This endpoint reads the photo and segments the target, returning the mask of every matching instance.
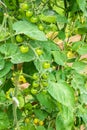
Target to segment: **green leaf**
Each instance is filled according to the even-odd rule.
[[[1,90],[0,93],[0,102],[5,103],[4,101],[6,101],[6,96],[3,90]]]
[[[77,113],[79,117],[81,117],[85,124],[87,124],[87,108],[84,106],[80,105],[79,104]]]
[[[0,86],[2,86],[3,85],[5,81],[5,77],[1,78],[0,79]]]
[[[73,63],[72,67],[75,71],[76,69],[76,72],[81,73],[83,74],[87,72],[87,64],[86,64],[83,62],[77,61]]]
[[[0,78],[4,77],[10,70],[12,66],[12,63],[8,61],[5,63],[5,65],[4,69],[0,70]]]
[[[79,89],[81,93],[86,92],[85,83],[86,82],[84,76],[81,75],[77,73],[74,73],[72,79],[71,84],[74,89],[77,90]]]
[[[3,54],[5,54],[5,56],[10,58],[11,55],[15,55],[16,51],[17,53],[18,46],[15,44],[11,43],[7,43],[0,46],[0,52]]]
[[[0,70],[2,70],[4,68],[5,64],[4,58],[1,56],[0,57]]]
[[[73,109],[74,105],[74,93],[72,88],[65,82],[61,80],[60,79],[57,83],[49,81],[48,87],[48,91],[53,98],[62,104],[72,109]]]
[[[7,43],[0,46],[0,52],[3,54],[5,54],[5,59],[9,59],[10,58],[12,63],[16,64],[20,63],[27,62],[31,61],[35,59],[35,55],[33,51],[32,52],[31,47],[27,53],[21,53],[19,48],[18,45],[10,43]]]
[[[87,25],[85,26],[84,24],[82,27],[81,25],[78,29],[78,34],[86,34],[87,32]]]
[[[77,53],[80,47],[81,46],[83,46],[81,45],[85,43],[81,41],[76,42],[72,43],[72,51],[77,51]]]
[[[58,34],[59,39],[60,39],[64,40],[66,36],[65,37],[65,33],[64,30],[60,30]]]
[[[52,52],[50,51],[56,50],[57,51],[61,49],[54,43],[54,42],[49,40],[47,41],[34,41],[34,40],[30,42],[31,46],[34,48],[40,47],[44,49],[50,53]]]
[[[51,98],[48,94],[40,93],[37,95],[37,98],[41,105],[45,107],[46,111],[51,112],[56,108],[54,107],[56,107]]]
[[[36,59],[35,61],[34,59],[34,64],[37,70],[40,71],[42,70],[42,62],[40,60]]]
[[[86,5],[86,0],[76,0],[78,4],[80,9],[85,13],[86,13],[86,7],[87,3]]]
[[[19,50],[16,54],[15,52],[15,55],[12,55],[11,58],[11,62],[15,64],[26,62],[29,62],[35,59],[35,57],[34,53],[30,48],[29,52],[25,53],[21,53]]]
[[[16,34],[24,34],[33,39],[43,41],[47,41],[47,39],[45,35],[42,31],[39,30],[37,26],[33,24],[28,22],[29,21],[18,21],[13,24],[13,28],[16,32]]]
[[[28,123],[28,124],[24,126],[22,125],[21,129],[19,130],[36,130],[35,126],[31,123]]]
[[[63,107],[62,110],[58,115],[56,119],[56,130],[72,130],[73,123],[74,121],[73,122],[74,119],[72,109],[71,111],[69,107],[61,106]]]
[[[46,130],[44,126],[37,126],[36,130]]]
[[[55,23],[56,21],[56,16],[54,15],[46,15],[42,14],[39,16],[40,20],[41,20],[48,23]]]
[[[50,127],[46,130],[55,130],[51,127]]]
[[[8,119],[7,114],[1,111],[0,112],[0,128],[1,130],[8,129],[8,126],[9,128],[10,123]]]
[[[87,104],[87,92],[85,90],[85,92],[80,94],[80,100],[81,104]]]
[[[41,120],[44,120],[48,115],[46,112],[39,109],[35,109],[34,112],[37,118]]]
[[[82,46],[76,51],[81,55],[87,54],[87,45],[83,45],[85,46]]]
[[[60,15],[56,15],[57,22],[62,23],[67,23],[67,18],[64,16]]]
[[[66,59],[66,55],[62,52],[58,51],[54,51],[52,52],[54,59],[54,61],[58,64],[64,66],[67,58]]]

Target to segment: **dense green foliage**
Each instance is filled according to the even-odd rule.
[[[2,0],[0,3],[0,130],[83,130],[87,130],[87,1],[85,0]]]

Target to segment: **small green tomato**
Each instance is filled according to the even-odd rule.
[[[33,88],[34,87],[35,88],[39,87],[39,83],[35,81],[32,83]]]
[[[38,80],[39,78],[39,74],[38,73],[34,73],[32,77],[34,80]]]
[[[16,37],[16,41],[20,43],[21,42],[23,42],[23,37],[22,39],[21,35],[17,35]]]
[[[42,81],[42,85],[43,87],[47,87],[48,86],[48,82],[46,81]]]
[[[38,49],[37,47],[36,52],[38,55],[39,56],[43,54],[43,50],[39,48]]]
[[[41,24],[39,24],[38,27],[40,31],[43,31],[44,30],[44,26]]]
[[[20,46],[20,51],[23,53],[27,53],[29,51],[29,47],[27,46],[22,46],[24,45]]]
[[[31,94],[35,95],[36,94],[39,92],[35,89],[33,87],[31,90]]]
[[[44,62],[43,64],[43,68],[46,69],[50,68],[50,63],[48,62]]]
[[[36,17],[32,16],[30,20],[32,24],[33,23],[37,23],[38,21],[38,17]]]
[[[49,78],[48,77],[48,73],[44,73],[43,75],[42,73],[42,78],[45,79]]]
[[[28,8],[28,4],[26,3],[21,3],[20,5],[20,9],[23,11],[27,10]]]
[[[26,11],[26,17],[28,17],[28,18],[32,16],[33,14],[33,12],[31,11]]]

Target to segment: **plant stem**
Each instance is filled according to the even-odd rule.
[[[16,110],[17,112],[17,107],[15,103],[13,103],[13,111],[14,121],[13,125],[16,126],[17,126],[17,114]]]
[[[68,1],[64,0],[64,4],[65,10],[65,15],[68,19],[68,15],[67,6],[67,2]],[[65,23],[64,27],[64,31],[67,25],[67,23]]]
[[[14,127],[18,128],[16,129],[19,130],[18,122],[17,115],[17,105],[14,101],[13,104],[13,115],[14,119],[13,123]],[[18,76],[19,78],[18,74],[15,80],[15,84],[14,97],[17,97],[18,89]]]
[[[15,43],[15,39],[13,35],[14,31],[13,33],[13,29],[12,26],[13,18],[9,16],[8,18],[8,22],[10,31],[11,41],[13,43]]]

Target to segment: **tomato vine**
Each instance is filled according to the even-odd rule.
[[[0,129],[3,130],[15,129],[16,130],[78,130],[87,129],[87,100],[86,102],[87,94],[87,37],[87,0],[58,0],[60,1],[54,0],[2,0],[0,3],[0,91]]]

